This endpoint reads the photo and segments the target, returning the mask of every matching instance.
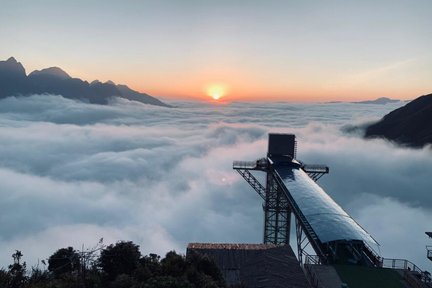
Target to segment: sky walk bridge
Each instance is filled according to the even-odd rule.
[[[296,159],[297,144],[293,134],[269,134],[268,152],[266,158],[262,158],[255,161],[234,161],[233,167],[254,189],[264,199],[264,244],[289,244],[290,239],[291,214],[295,217],[298,256],[301,263],[307,255],[306,247],[311,246],[317,257],[308,257],[318,263],[327,264],[356,264],[379,267],[381,263],[381,259],[376,250],[378,243],[315,182],[330,170],[326,165],[305,164]],[[253,174],[253,171],[261,171],[266,173],[266,183],[262,184]]]
[[[362,288],[432,288],[430,273],[422,270],[411,262],[403,259],[382,258],[376,251],[378,243],[315,182],[330,171],[326,165],[306,164],[298,160],[296,156],[297,146],[294,134],[269,134],[268,151],[266,157],[253,161],[234,161],[233,167],[251,186],[263,200],[264,220],[264,244],[226,243],[189,243],[186,254],[200,253],[212,257],[221,270],[227,284],[253,288],[334,288],[339,287]],[[296,245],[290,245],[291,223],[295,224]],[[294,252],[292,246],[297,248],[297,256]]]

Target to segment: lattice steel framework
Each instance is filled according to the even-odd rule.
[[[285,245],[289,245],[290,235],[291,214],[295,214],[296,220],[297,244],[299,258],[302,262],[305,247],[309,245],[309,238],[316,241],[316,235],[305,219],[300,210],[295,205],[294,199],[289,199],[285,190],[284,184],[278,182],[279,177],[276,171],[272,167],[272,159],[276,159],[284,161],[289,161],[296,159],[297,149],[297,143],[293,134],[269,134],[267,158],[262,158],[255,161],[235,161],[232,166],[252,187],[264,201],[263,205],[264,215],[264,243],[268,244]],[[310,165],[299,162],[302,168],[315,182],[325,174],[329,172],[329,167],[322,165]],[[252,170],[266,172],[266,185],[260,183],[251,172]],[[312,242],[313,248],[320,248]]]
[[[263,243],[270,244],[282,245],[289,244],[290,236],[290,224],[292,211],[288,200],[280,185],[275,179],[274,171],[270,171],[267,159],[263,158],[256,161],[234,161],[233,168],[245,179],[264,201],[263,205],[264,217],[264,232]],[[321,165],[302,165],[303,168],[315,182],[323,175],[329,172],[328,167]],[[262,171],[266,173],[266,185],[261,184],[251,172],[252,170],[258,171]],[[301,244],[298,245],[299,257],[302,257],[304,249],[307,245],[307,238],[302,238]],[[304,235],[303,231],[296,218],[296,224],[297,238],[300,232],[303,237]]]
[[[291,215],[291,210],[287,199],[283,191],[276,180],[273,173],[267,172],[265,203],[263,208],[264,210],[264,243],[270,243],[278,245],[280,244],[285,245],[289,245]]]
[[[305,250],[310,244],[310,242],[308,238],[306,233],[304,233],[303,226],[302,228],[301,223],[297,217],[295,220],[296,229],[297,247],[298,259],[300,263],[315,264],[321,264],[321,259],[316,255],[309,255],[309,254],[305,252]]]

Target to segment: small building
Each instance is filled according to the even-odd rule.
[[[233,285],[242,285],[249,288],[308,288],[309,286],[305,275],[293,251],[289,245],[280,246],[272,244],[226,244],[204,243],[190,243],[187,248],[187,254],[196,253],[207,255],[215,260],[217,265],[221,271],[228,286]]]

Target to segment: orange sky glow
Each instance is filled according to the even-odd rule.
[[[228,71],[213,73],[209,71],[194,74],[186,72],[182,75],[173,75],[168,70],[164,73],[141,73],[138,69],[129,73],[100,73],[96,71],[90,74],[86,71],[76,71],[70,75],[91,81],[95,79],[102,81],[112,80],[116,83],[125,84],[138,91],[169,99],[180,99],[206,101],[213,101],[212,89],[221,90],[220,98],[227,102],[240,101],[277,101],[300,102],[347,101],[353,101],[386,97],[401,99],[411,99],[428,92],[428,88],[412,75],[406,75],[406,79],[411,79],[411,81],[403,81],[397,80],[404,75],[387,75],[378,81],[376,74],[368,75],[346,75],[332,78],[328,76],[320,78],[302,79],[298,76],[294,77],[282,77],[268,73],[259,74],[247,71],[243,73],[238,70],[234,72]]]
[[[225,101],[290,101],[297,102],[366,100],[381,97],[411,99],[431,92],[432,66],[431,37],[427,37],[432,26],[430,1],[419,2],[414,5],[406,1],[397,1],[389,5],[370,0],[345,3],[340,5],[333,1],[323,1],[312,4],[301,1],[177,1],[129,1],[125,2],[107,1],[101,6],[98,2],[78,1],[56,1],[51,5],[29,1],[21,7],[16,1],[5,2],[0,12],[0,18],[6,25],[0,29],[0,38],[13,40],[2,43],[0,59],[5,60],[12,56],[24,64],[28,72],[54,66],[60,67],[72,76],[89,81],[98,80],[104,82],[110,80],[118,84],[125,84],[135,90],[165,99],[187,99],[204,101],[214,98],[208,91],[209,87],[216,84],[224,87],[221,97]]]

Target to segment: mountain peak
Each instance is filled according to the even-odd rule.
[[[14,57],[10,57],[10,58],[5,61],[7,62],[17,64],[18,63],[16,59]]]
[[[381,97],[374,100],[369,100],[357,102],[353,102],[351,103],[360,104],[385,104],[399,102],[401,101],[396,99],[391,99],[387,97]]]
[[[0,74],[4,73],[10,76],[17,77],[25,77],[26,75],[25,70],[22,64],[15,59],[14,57],[11,57],[5,61],[0,61]]]
[[[114,82],[110,81],[103,83],[97,80],[90,83],[78,78],[72,78],[64,71],[58,67],[52,67],[40,70],[35,70],[27,76],[23,65],[12,56],[7,60],[0,61],[0,99],[10,96],[21,95],[41,94],[46,93],[50,94],[61,95],[66,98],[84,100],[85,102],[97,104],[108,104],[111,97],[118,97],[146,104],[170,107],[172,107],[151,96],[144,93],[140,93],[131,89],[126,86],[116,86]]]
[[[49,67],[51,68],[47,68],[40,70],[36,70],[29,74],[29,76],[44,75],[54,77],[61,79],[69,79],[71,78],[65,71],[58,67]]]

